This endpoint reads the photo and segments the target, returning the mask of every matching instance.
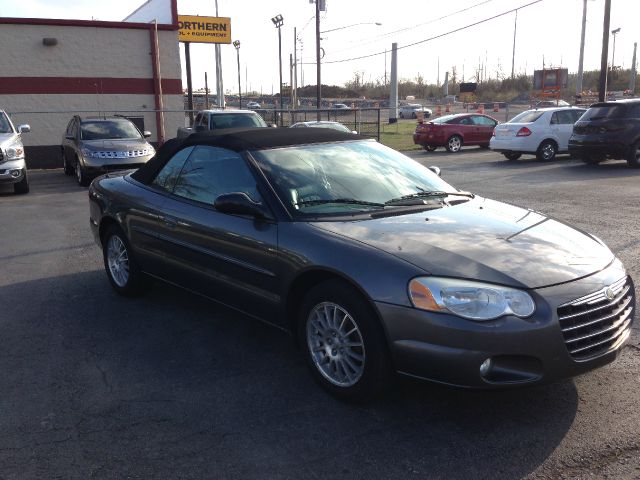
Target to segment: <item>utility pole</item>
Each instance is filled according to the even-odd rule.
[[[397,43],[392,43],[391,64],[390,83],[391,81],[390,90],[389,115],[389,123],[396,123],[398,115],[398,87],[397,64]]]
[[[629,88],[631,95],[635,95],[635,87],[637,72],[636,59],[637,43],[638,42],[634,43],[634,49],[632,62],[631,73],[630,77]]]
[[[320,113],[321,105],[321,70],[320,43],[320,0],[315,0],[315,4],[316,16],[315,18],[316,22],[316,55],[317,77],[316,97],[317,107],[317,121],[321,121],[321,111]]]
[[[580,49],[579,63],[577,79],[576,84],[576,96],[581,95],[583,88],[583,65],[584,57],[585,35],[586,27],[587,5],[587,0],[583,0],[583,6],[582,27]]]
[[[601,57],[601,66],[599,82],[599,101],[601,102],[605,101],[607,87],[608,59],[609,30],[610,26],[610,18],[611,0],[605,0],[605,6],[603,26],[602,52]]]
[[[225,104],[224,99],[223,78],[222,71],[222,64],[221,59],[220,44],[216,43],[215,46],[215,53],[216,75],[217,104],[219,108],[224,108]],[[218,2],[219,1],[215,0],[216,16],[217,17],[219,16],[218,9]]]
[[[518,11],[516,8],[515,15],[514,27],[513,42],[512,63],[511,78],[513,81],[514,77],[514,69],[515,55],[516,39],[517,21],[517,17]]]

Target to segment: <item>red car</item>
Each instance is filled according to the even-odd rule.
[[[499,122],[495,119],[487,115],[472,113],[464,113],[443,116],[424,123],[419,123],[413,135],[414,143],[422,146],[426,151],[432,151],[442,145],[450,152],[458,152],[463,145],[477,145],[488,149],[494,128]]]

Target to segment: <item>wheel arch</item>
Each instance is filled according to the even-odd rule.
[[[380,314],[371,298],[359,284],[349,277],[337,271],[325,268],[311,268],[300,273],[290,284],[286,294],[285,307],[286,321],[289,329],[294,339],[298,338],[297,312],[300,307],[305,294],[311,289],[323,282],[330,280],[339,280],[348,284],[362,295],[369,307],[383,333],[388,345],[389,339],[388,333]]]
[[[104,237],[108,229],[113,225],[120,227],[119,221],[110,216],[104,216],[100,222],[99,229],[99,237],[102,245],[104,245]]]
[[[540,141],[536,150],[537,152],[543,144],[543,143],[548,141],[552,142],[555,146],[556,150],[556,152],[559,152],[559,145],[558,140],[552,137],[545,137]]]

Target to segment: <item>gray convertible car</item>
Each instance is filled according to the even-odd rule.
[[[489,388],[543,383],[580,374],[614,361],[630,334],[635,308],[634,283],[613,253],[596,237],[534,211],[486,199],[452,187],[431,170],[374,141],[338,131],[311,128],[232,130],[219,133],[200,133],[167,142],[153,159],[134,172],[110,173],[95,180],[90,187],[90,224],[102,251],[107,275],[112,287],[123,296],[141,294],[150,276],[186,288],[291,332],[297,339],[312,373],[321,386],[340,398],[368,398],[389,384],[395,372],[452,385]]]

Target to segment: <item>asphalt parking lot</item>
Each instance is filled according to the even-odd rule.
[[[125,299],[112,292],[103,269],[101,253],[89,231],[87,190],[59,170],[30,172],[31,194],[14,196],[10,188],[0,189],[0,266],[0,479],[49,478],[319,479],[426,478],[595,478],[640,479],[640,332],[637,318],[631,340],[615,363],[575,379],[542,387],[492,392],[460,390],[403,379],[384,397],[366,405],[348,405],[335,400],[315,385],[288,335],[171,286],[158,284],[143,298]],[[600,236],[621,259],[640,285],[640,173],[617,161],[591,167],[563,156],[547,164],[528,156],[512,163],[489,151],[471,147],[453,155],[443,151],[410,153],[417,162],[442,167],[442,176],[453,185],[491,198],[536,209]]]

